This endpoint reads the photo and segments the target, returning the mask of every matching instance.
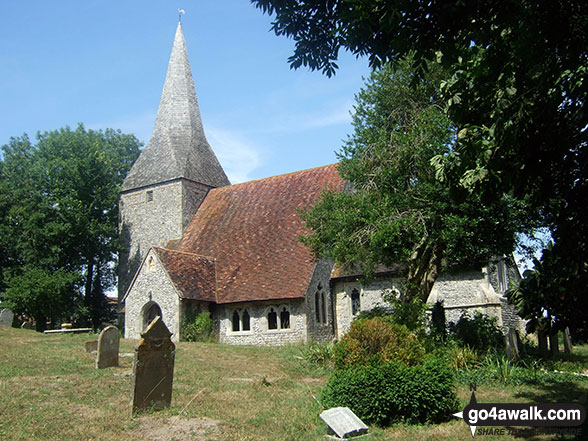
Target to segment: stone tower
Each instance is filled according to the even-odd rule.
[[[230,185],[227,177],[205,137],[183,34],[181,23],[178,23],[164,86],[152,136],[123,183],[120,199],[120,215],[119,232],[124,249],[119,257],[118,284],[119,301],[123,296],[151,245],[164,246],[171,240],[179,239],[209,190],[216,187]]]

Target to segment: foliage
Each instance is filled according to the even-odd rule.
[[[496,319],[476,311],[473,317],[463,314],[457,323],[450,323],[449,328],[449,336],[464,346],[468,346],[473,349],[480,351],[485,351],[498,349],[502,349],[505,344],[505,339],[502,332],[496,323]]]
[[[456,143],[450,151],[436,153],[431,159],[435,165],[437,177],[450,185],[454,202],[460,203],[466,190],[480,193],[484,200],[499,200],[506,193],[533,206],[553,235],[555,246],[544,262],[543,275],[529,283],[541,282],[531,292],[525,288],[519,294],[530,298],[539,292],[545,305],[558,311],[557,321],[577,329],[588,329],[578,311],[585,310],[586,298],[578,288],[588,286],[588,169],[587,165],[588,117],[585,107],[588,97],[588,3],[582,0],[564,0],[559,2],[499,0],[480,2],[383,2],[376,0],[283,1],[273,0],[252,0],[256,6],[274,17],[272,28],[276,34],[292,38],[296,44],[290,63],[295,68],[305,65],[333,76],[340,48],[344,48],[359,56],[368,56],[370,65],[376,68],[390,61],[397,63],[410,53],[414,53],[412,68],[418,77],[424,77],[431,61],[444,66],[446,74],[437,82],[441,95],[441,102],[457,129]],[[559,294],[551,294],[549,279],[557,282]]]
[[[201,341],[210,341],[213,336],[213,322],[209,312],[201,312],[188,309],[185,314],[181,329],[182,340],[190,342]]]
[[[457,402],[454,387],[454,377],[452,371],[438,359],[431,359],[423,364],[415,366],[408,366],[402,363],[393,362],[335,371],[323,392],[321,398],[322,404],[327,407],[347,406],[364,421],[383,426],[398,422],[414,423],[435,422],[445,421],[456,408]]]
[[[392,323],[380,317],[375,318],[354,321],[350,329],[334,347],[334,364],[337,369],[346,369],[359,366],[382,363],[389,361],[401,362],[411,366],[423,360],[424,350],[420,342],[405,326]]]
[[[450,367],[456,371],[463,369],[464,370],[469,370],[479,366],[481,362],[480,357],[477,352],[469,347],[455,344],[451,344],[447,349],[447,360]]]
[[[303,359],[313,364],[327,366],[331,364],[333,359],[333,343],[324,343],[322,344],[314,341],[309,344],[303,348],[302,353]]]
[[[588,299],[585,282],[588,278],[588,259],[577,258],[572,255],[564,255],[560,248],[565,245],[560,241],[554,245],[552,244],[545,249],[540,260],[535,260],[533,270],[527,270],[518,287],[512,289],[507,292],[507,296],[510,302],[514,304],[522,318],[527,319],[527,332],[533,333],[537,331],[546,334],[563,330],[569,326],[572,334],[579,333],[583,330],[588,328],[588,318],[585,312],[588,308]],[[577,239],[586,241],[586,238]],[[574,246],[567,248],[573,250]]]
[[[119,248],[118,235],[118,203],[120,187],[127,172],[138,155],[140,144],[136,138],[110,129],[103,131],[87,130],[80,124],[74,131],[69,128],[37,134],[37,142],[33,145],[26,134],[18,138],[12,138],[8,144],[3,146],[3,158],[0,169],[0,203],[2,207],[0,229],[0,249],[2,253],[2,282],[12,287],[11,296],[24,296],[30,299],[27,311],[31,310],[30,302],[35,296],[34,291],[18,293],[20,281],[33,267],[48,274],[75,274],[82,282],[68,294],[71,298],[81,291],[92,326],[98,328],[105,319],[106,301],[104,292],[115,284],[114,265]],[[65,318],[71,314],[71,308],[63,308],[59,311],[47,310],[47,317],[57,314],[56,318]],[[60,304],[58,290],[54,293],[56,304]],[[39,305],[47,305],[40,298]],[[38,308],[34,308],[37,314],[42,314]]]
[[[9,277],[6,288],[3,294],[7,301],[8,306],[18,312],[35,319],[37,331],[45,331],[47,317],[54,321],[58,318],[63,317],[64,313],[73,314],[77,293],[76,287],[80,280],[79,274],[59,269],[55,271],[49,271],[43,268],[29,266],[24,268],[16,275]]]
[[[530,225],[524,203],[507,196],[487,203],[477,194],[466,194],[458,204],[452,201],[450,190],[438,180],[431,159],[436,155],[449,153],[455,136],[451,121],[441,111],[434,80],[441,74],[439,70],[431,68],[431,73],[411,89],[416,77],[410,71],[409,59],[399,64],[395,70],[388,65],[373,73],[366,86],[358,95],[353,119],[354,131],[340,153],[339,174],[351,184],[351,191],[342,193],[326,192],[317,204],[302,215],[311,231],[303,240],[316,254],[341,264],[359,266],[369,279],[378,264],[390,266],[405,264],[407,276],[400,298],[403,303],[417,296],[425,302],[440,270],[457,265],[470,266],[486,262],[491,256],[511,253],[517,241],[517,233],[528,230]]]

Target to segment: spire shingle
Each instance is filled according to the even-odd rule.
[[[206,139],[203,128],[181,24],[178,23],[166,78],[152,136],[149,142],[133,166],[123,184],[123,191],[129,190],[179,178],[184,178],[213,187],[229,185],[228,179]]]

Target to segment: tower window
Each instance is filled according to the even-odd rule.
[[[150,191],[146,191],[146,202],[152,202],[153,200],[153,190],[148,190]]]

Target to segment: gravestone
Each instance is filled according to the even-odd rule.
[[[563,332],[563,338],[564,352],[569,353],[573,352],[573,347],[571,339],[570,331],[568,327],[566,327]]]
[[[175,354],[175,346],[171,339],[172,334],[162,321],[161,317],[157,316],[141,334],[142,339],[135,349],[135,355],[133,363],[133,371],[131,385],[131,415],[139,411],[150,409],[159,410],[170,406],[171,400]]]
[[[507,358],[512,362],[518,362],[519,358],[518,340],[516,331],[512,328],[509,328],[506,337],[506,348]]]
[[[120,334],[119,330],[114,326],[109,326],[102,330],[98,339],[96,362],[96,368],[101,369],[116,366],[118,367]]]
[[[84,347],[84,349],[86,353],[90,353],[97,352],[98,342],[98,340],[91,340],[93,341],[89,341],[85,342]]]
[[[329,409],[321,413],[320,418],[329,426],[329,433],[334,434],[340,439],[348,438],[365,434],[369,429],[348,407],[338,407]]]
[[[14,315],[11,309],[5,308],[0,311],[0,326],[7,327],[11,327],[13,322]]]

